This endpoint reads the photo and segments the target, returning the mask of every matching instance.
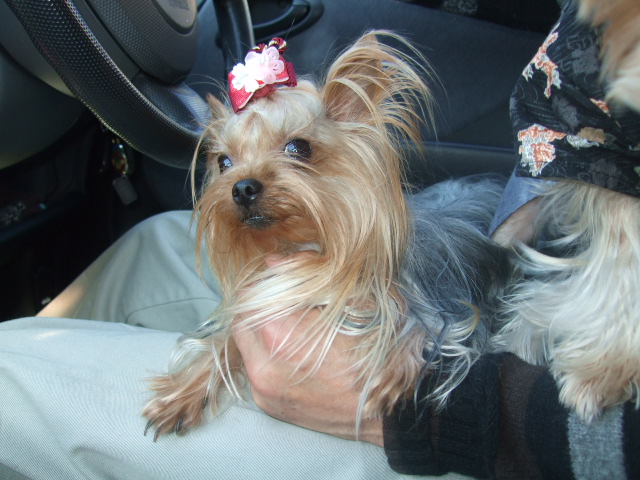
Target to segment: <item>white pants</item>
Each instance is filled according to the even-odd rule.
[[[195,240],[189,230],[190,212],[182,211],[158,215],[135,227],[91,265],[84,273],[36,317],[0,323],[0,479],[178,479],[183,480],[208,479],[299,479],[387,479],[404,478],[389,468],[383,449],[366,443],[349,441],[286,424],[264,414],[252,402],[235,402],[221,414],[181,437],[174,435],[163,436],[154,444],[153,435],[143,436],[146,421],[140,413],[149,396],[145,378],[165,372],[172,349],[180,332],[192,329],[206,319],[219,300],[215,281],[206,271],[201,279],[195,269]],[[456,479],[461,477],[453,475],[439,478]]]

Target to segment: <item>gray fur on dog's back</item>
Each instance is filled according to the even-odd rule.
[[[485,347],[492,313],[491,301],[507,274],[506,252],[487,236],[488,228],[504,187],[504,180],[491,176],[473,176],[441,182],[407,198],[414,226],[414,237],[409,246],[403,268],[409,317],[427,329],[433,341],[432,349],[425,348],[426,369],[436,362],[444,383],[440,387],[448,391],[463,379],[470,366]],[[457,344],[465,329],[469,331],[467,340],[463,342],[468,348],[466,354],[449,361],[440,362],[440,355]]]

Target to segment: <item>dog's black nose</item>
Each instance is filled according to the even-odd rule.
[[[238,181],[233,187],[232,192],[233,199],[235,203],[246,208],[251,207],[256,201],[260,195],[263,189],[263,185],[257,180],[249,178]]]

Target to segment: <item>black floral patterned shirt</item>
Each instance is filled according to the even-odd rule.
[[[640,196],[640,115],[624,105],[606,102],[607,82],[601,75],[599,32],[576,17],[577,5],[572,1],[565,6],[560,19],[517,82],[511,101],[511,115],[518,157],[514,175],[524,177],[579,180],[629,195]]]

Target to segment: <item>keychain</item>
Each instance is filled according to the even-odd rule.
[[[128,175],[131,169],[128,156],[121,140],[117,136],[113,136],[111,140],[111,146],[110,159],[113,166],[120,174],[111,182],[123,205],[129,205],[137,200],[138,196],[130,180]]]

